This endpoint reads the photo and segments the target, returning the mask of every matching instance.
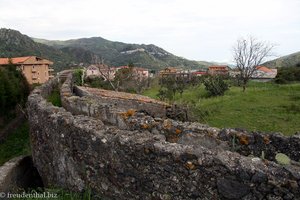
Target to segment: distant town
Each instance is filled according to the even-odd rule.
[[[189,80],[193,77],[197,77],[207,75],[215,76],[216,75],[235,77],[239,75],[240,71],[236,68],[233,68],[226,65],[213,65],[197,70],[188,70],[178,67],[171,66],[157,72],[152,72],[145,68],[141,67],[134,67],[133,71],[135,76],[139,79],[143,79],[152,78],[156,76],[163,77],[169,76],[172,77],[183,77]],[[0,65],[7,65],[11,64],[16,65],[18,69],[22,71],[27,80],[31,84],[40,84],[44,83],[55,76],[54,69],[50,66],[54,64],[52,61],[36,56],[28,56],[24,57],[0,58]],[[106,79],[113,80],[117,71],[121,69],[128,68],[128,66],[123,66],[111,67],[107,65],[103,64],[93,64],[83,68],[86,77],[100,77],[106,80]],[[275,78],[277,74],[277,69],[271,69],[265,66],[257,66],[255,71],[251,77],[253,80],[264,81],[269,81]]]

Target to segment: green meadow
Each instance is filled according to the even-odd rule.
[[[225,96],[209,97],[203,85],[187,88],[182,95],[176,94],[174,102],[180,104],[188,105],[190,111],[194,119],[202,123],[205,123],[211,126],[221,128],[239,128],[246,129],[250,131],[276,132],[280,132],[286,135],[293,135],[295,132],[300,131],[300,83],[286,84],[276,84],[271,82],[265,83],[252,81],[244,93],[241,87],[231,86],[229,90],[225,92]],[[144,95],[158,99],[157,94],[159,89],[159,85],[156,85],[144,92]]]

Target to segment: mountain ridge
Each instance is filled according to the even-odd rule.
[[[86,63],[91,59],[93,55],[92,53],[79,48],[75,49],[76,48],[68,49],[58,49],[41,43],[37,43],[32,40],[29,36],[22,34],[18,31],[10,29],[0,28],[0,57],[15,57],[35,55],[54,61],[54,67],[56,71],[59,71],[68,68],[73,65],[77,63]],[[83,58],[79,55],[84,55]]]
[[[94,63],[94,58],[98,57],[108,65],[115,66],[127,65],[129,62],[133,62],[137,66],[144,67],[150,69],[159,70],[166,67],[180,67],[188,69],[198,69],[212,64],[211,62],[201,61],[195,61],[176,56],[160,47],[153,44],[131,44],[120,42],[109,41],[101,37],[95,37],[66,40],[51,40],[35,38],[32,38],[16,30],[11,29],[1,28],[0,31],[0,57],[13,57],[33,55],[40,56],[53,61],[55,71],[58,71],[79,65],[84,66]]]
[[[264,65],[271,68],[291,67],[296,67],[296,66],[300,67],[300,51],[298,52],[292,53],[275,59],[268,61],[263,64]]]
[[[173,66],[193,68],[199,68],[207,66],[212,63],[207,62],[195,61],[188,60],[184,58],[176,56],[160,47],[153,44],[137,44],[118,42],[107,40],[101,37],[92,37],[90,38],[84,38],[65,40],[48,40],[36,38],[33,38],[34,41],[48,45],[59,49],[65,47],[80,47],[84,49],[92,52],[104,59],[108,64],[113,65],[125,65],[129,62],[133,62],[137,65],[141,65],[147,68],[161,69],[161,68],[169,66]]]

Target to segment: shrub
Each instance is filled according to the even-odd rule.
[[[77,69],[73,72],[74,82],[75,84],[81,86],[82,84],[82,77],[83,73],[82,69]]]
[[[204,81],[205,88],[211,96],[219,96],[224,95],[225,91],[229,89],[229,85],[224,81],[223,77],[219,76],[211,76],[207,78]]]
[[[282,68],[279,68],[278,71],[277,75],[275,79],[275,83],[282,84],[294,81],[300,81],[300,67],[286,67]]]
[[[47,101],[52,103],[53,105],[58,107],[62,107],[62,105],[61,101],[59,88],[57,88],[59,87],[55,88],[47,98]]]
[[[85,80],[85,84],[86,84],[90,87],[97,88],[101,88],[109,90],[113,90],[113,89],[109,82],[105,80],[103,79],[105,78],[99,77],[87,77]]]
[[[17,70],[15,66],[11,65],[9,65],[0,68],[0,116],[7,116],[12,110],[13,112],[17,104],[24,106],[27,100],[27,98],[30,92],[30,87],[26,79],[23,75],[21,71]]]

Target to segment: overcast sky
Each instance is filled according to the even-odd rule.
[[[280,56],[300,51],[300,0],[0,0],[0,27],[15,29],[31,37],[60,40],[99,36],[109,40],[131,43],[155,44],[176,55],[190,59],[211,61],[228,62],[232,60],[231,50],[233,45],[238,38],[243,36],[252,35],[258,38],[278,45],[275,49],[275,53]]]

